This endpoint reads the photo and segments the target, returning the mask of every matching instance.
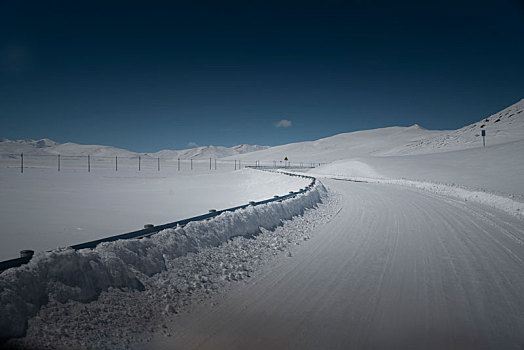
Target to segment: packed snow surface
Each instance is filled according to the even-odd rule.
[[[188,315],[177,318],[148,345],[139,348],[162,349],[520,349],[524,343],[524,280],[521,275],[524,268],[524,221],[484,206],[401,186],[324,179],[327,190],[339,192],[341,210],[329,223],[319,226],[310,240],[288,259],[279,260],[265,268],[247,284],[238,286],[215,305],[207,304]]]

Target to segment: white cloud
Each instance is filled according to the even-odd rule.
[[[292,123],[290,120],[282,119],[284,120],[280,120],[275,126],[278,128],[284,127],[285,128],[289,127],[293,124]]]
[[[190,142],[186,145],[189,147],[193,147],[191,148],[195,147],[199,147],[200,146],[196,143],[194,142]]]

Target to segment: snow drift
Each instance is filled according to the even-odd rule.
[[[168,262],[178,257],[210,247],[217,246],[236,236],[245,236],[256,235],[262,229],[273,229],[280,225],[282,221],[303,214],[305,210],[317,206],[326,191],[322,184],[317,183],[310,191],[281,202],[272,202],[267,204],[224,213],[210,220],[190,223],[184,227],[165,230],[153,236],[139,240],[125,240],[109,243],[104,243],[92,250],[87,249],[76,251],[69,249],[61,249],[50,252],[37,254],[27,265],[5,271],[0,277],[0,338],[20,337],[25,334],[28,319],[35,315],[41,307],[51,299],[64,303],[70,300],[89,302],[97,299],[101,292],[111,287],[127,290],[143,290],[146,278],[168,269]]]

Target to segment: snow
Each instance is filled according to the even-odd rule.
[[[287,156],[294,165],[314,161],[324,164],[307,172],[321,179],[312,192],[287,201],[221,215],[214,219],[163,232],[146,239],[103,244],[94,250],[40,252],[28,265],[0,274],[0,328],[6,337],[26,333],[25,337],[8,340],[7,345],[35,348],[217,348],[336,348],[519,348],[522,343],[524,245],[524,99],[498,113],[457,130],[431,131],[416,125],[346,133],[319,140],[285,145],[223,159],[224,164],[232,165],[235,159],[269,165]],[[294,178],[254,170],[205,172],[168,175],[155,173],[119,175],[101,167],[96,174],[72,169],[60,175],[37,163],[25,172],[26,180],[16,172],[16,158],[11,167],[2,170],[2,198],[11,192],[8,202],[16,203],[16,196],[45,199],[43,203],[57,202],[50,193],[61,191],[61,198],[74,198],[73,186],[80,186],[82,195],[107,198],[107,206],[101,202],[77,200],[89,214],[102,205],[102,212],[116,216],[118,223],[136,219],[133,230],[157,218],[145,216],[199,208],[198,215],[212,208],[219,209],[275,194],[279,185],[284,193],[305,186]],[[177,202],[181,197],[190,204],[195,187],[204,188],[187,208]],[[173,185],[180,194],[172,202],[167,194]],[[487,130],[486,147],[482,147],[480,131]],[[44,205],[34,203],[33,214],[38,215]],[[128,210],[124,221],[115,208]],[[61,189],[61,181],[70,182],[69,190]],[[284,171],[305,171],[291,167]],[[110,201],[121,197],[124,203]]]
[[[314,208],[325,194],[325,190],[322,185],[315,185],[312,190],[281,202],[273,202],[263,205],[224,213],[210,220],[190,223],[183,227],[165,230],[153,236],[139,240],[125,240],[101,244],[92,250],[86,249],[75,251],[71,249],[61,249],[48,252],[40,252],[26,265],[6,271],[0,275],[0,331],[0,338],[18,337],[24,335],[27,325],[27,320],[38,312],[42,306],[48,303],[65,303],[72,301],[83,303],[95,300],[103,293],[113,288],[142,291],[149,289],[156,291],[160,287],[164,288],[174,282],[166,276],[159,280],[154,276],[167,271],[173,276],[179,273],[177,259],[192,253],[197,253],[211,247],[217,247],[235,237],[261,235],[261,245],[269,250],[283,250],[295,241],[285,236],[276,239],[273,233],[270,239],[260,233],[274,230],[281,225],[283,221],[304,214],[306,209]],[[219,269],[219,275],[226,279],[238,279],[235,270]],[[197,281],[206,282],[212,276],[199,269]],[[134,307],[133,302],[128,308]],[[193,274],[198,272],[192,269]],[[183,290],[188,288],[180,286]]]
[[[524,219],[524,156],[524,141],[515,141],[509,143],[486,147],[423,155],[387,157],[366,157],[334,162],[309,171],[313,175],[322,177],[341,178],[351,180],[374,182],[409,186],[427,190],[436,193],[479,203],[493,207]]]
[[[184,159],[192,159],[219,158],[243,154],[266,149],[270,146],[249,145],[243,144],[241,145],[237,145],[229,148],[221,146],[202,146],[191,149],[178,151],[168,150],[163,150],[152,154],[153,157],[158,157],[166,159],[175,159],[179,158]]]
[[[3,227],[3,242],[0,246],[0,261],[18,257],[18,252],[23,249],[48,250],[141,229],[144,224],[163,224],[207,213],[209,209],[219,210],[269,198],[299,189],[309,184],[309,180],[247,169],[234,171],[226,169],[214,171],[125,171],[97,170],[90,173],[86,171],[60,171],[39,168],[27,169],[23,175],[15,168],[0,168],[0,195],[2,202],[0,217]]]
[[[462,202],[428,192],[393,185],[361,183],[324,179],[325,187],[340,194],[340,212],[327,223],[320,226],[306,243],[295,252],[292,258],[280,259],[266,266],[247,283],[238,285],[221,299],[206,303],[189,314],[177,317],[149,343],[136,348],[147,349],[454,349],[519,349],[522,344],[524,304],[524,280],[522,276],[524,249],[524,221],[489,208],[469,202]]]
[[[319,162],[323,163],[331,161],[365,155],[382,155],[391,152],[392,149],[402,148],[404,145],[422,140],[434,135],[440,135],[442,131],[432,131],[423,129],[416,127],[389,127],[379,129],[360,131],[340,134],[314,141],[301,142],[272,147],[266,150],[258,151],[233,157],[236,159],[268,161],[282,160],[286,157],[292,162]],[[231,156],[224,159],[233,159]]]
[[[509,143],[471,149],[422,155],[379,157],[363,157],[335,162],[329,164],[311,171],[317,174],[334,174],[376,178],[378,177],[399,179],[404,178],[420,181],[438,182],[452,184],[480,189],[507,195],[515,195],[524,196],[524,188],[521,175],[524,171],[524,144],[524,140]]]
[[[181,150],[163,150],[152,153],[137,153],[124,149],[116,148],[111,146],[93,145],[83,145],[70,142],[66,143],[59,143],[49,139],[34,140],[30,139],[22,140],[10,140],[5,138],[0,140],[0,159],[5,158],[9,155],[18,155],[21,153],[31,156],[57,155],[60,154],[64,156],[85,156],[90,155],[94,157],[113,157],[117,156],[121,157],[136,158],[140,155],[151,158],[174,159],[190,159],[221,158],[238,154],[242,154],[269,148],[269,146],[250,145],[244,144],[231,147],[215,146],[202,146]]]
[[[524,215],[524,135],[524,99],[515,104],[476,123],[457,130],[447,131],[428,131],[417,125],[406,128],[394,127],[342,134],[312,142],[295,143],[245,155],[239,158],[280,159],[285,155],[295,164],[309,157],[325,164],[308,172],[309,175],[372,182],[377,182],[415,187],[433,192],[479,203],[493,207],[519,217]],[[486,130],[487,146],[483,147],[481,133],[482,129]]]
[[[416,124],[409,127],[391,127],[340,134],[314,141],[293,143],[237,156],[236,159],[265,161],[282,160],[286,157],[293,163],[300,162],[310,162],[325,163],[339,160],[370,156],[387,156],[417,154],[425,154],[459,150],[482,147],[481,130],[486,130],[486,142],[488,146],[503,144],[524,139],[524,99],[503,110],[477,122],[457,130],[427,130]]]

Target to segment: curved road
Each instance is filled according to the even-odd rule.
[[[301,246],[293,257],[279,260],[269,266],[245,285],[239,285],[214,308],[202,308],[178,321],[174,335],[170,338],[156,338],[149,344],[152,348],[179,349],[524,349],[524,222],[486,207],[397,186],[324,180],[325,185],[341,194],[341,210],[331,222],[320,227],[311,240]]]

